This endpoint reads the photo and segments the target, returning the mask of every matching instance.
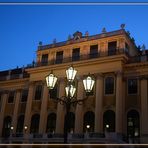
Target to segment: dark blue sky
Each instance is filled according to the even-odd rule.
[[[111,31],[120,29],[120,24],[125,23],[126,27],[125,29],[130,31],[131,35],[135,38],[136,44],[139,45],[145,44],[148,48],[148,36],[147,38],[148,30],[148,5],[136,5],[131,5],[70,5],[0,5],[0,71],[15,68],[18,66],[20,67],[27,64],[31,63],[33,59],[36,59],[36,52],[39,40],[43,42],[43,44],[48,44],[52,43],[53,39],[56,38],[57,42],[67,40],[68,35],[73,33],[78,30],[84,34],[88,30],[90,35],[101,33],[102,28],[105,27],[107,31]]]

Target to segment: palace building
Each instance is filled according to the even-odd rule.
[[[36,52],[37,56],[35,61],[25,67],[8,70],[0,72],[0,142],[3,143],[9,142],[16,143],[24,143],[25,139],[29,143],[62,143],[63,139],[65,118],[65,105],[57,101],[57,98],[65,96],[66,76],[66,69],[72,65],[77,70],[77,74],[74,82],[76,89],[75,98],[79,99],[83,99],[87,97],[83,84],[83,79],[89,72],[95,81],[94,86],[92,91],[84,101],[70,106],[70,110],[68,116],[68,123],[67,127],[68,135],[68,143],[148,143],[148,77],[148,52],[143,46],[141,49],[137,47],[133,38],[131,37],[129,32],[124,29],[124,25],[121,25],[121,29],[115,31],[107,32],[104,28],[100,34],[91,35],[87,32],[83,35],[81,32],[77,31],[64,42],[57,42],[54,40],[52,44],[44,45],[40,42]],[[45,78],[50,72],[57,76],[58,80],[55,86],[52,90],[48,90]]]

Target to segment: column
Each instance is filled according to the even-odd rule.
[[[125,80],[123,80],[122,85],[122,94],[123,98],[122,96],[123,101],[123,105],[121,106],[123,106],[122,110],[123,114],[122,113],[123,117],[123,126],[122,129],[123,127],[122,131],[123,129],[123,134],[126,135],[127,131],[127,118],[126,120],[127,116],[127,115],[125,111],[125,105],[126,101],[125,103],[126,91],[126,84]]]
[[[117,71],[116,84],[116,132],[117,134],[121,134],[123,130],[122,131],[123,119],[123,103],[122,88],[122,74],[120,70],[118,73]]]
[[[95,108],[95,132],[98,133],[103,133],[103,77],[100,75],[97,76],[96,85],[96,93]]]
[[[56,127],[56,133],[58,133],[63,134],[64,130],[64,126],[65,112],[64,105],[59,103],[58,104],[57,108],[57,112]],[[65,96],[65,85],[64,80],[61,80],[59,90],[59,97]]]
[[[8,92],[6,91],[4,91],[2,95],[1,102],[2,100],[1,104],[0,117],[1,118],[0,121],[0,138],[2,135],[3,124],[4,118],[5,108],[8,96]]]
[[[24,131],[26,134],[29,134],[30,130],[31,118],[32,104],[32,102],[34,95],[34,83],[32,82],[31,84],[30,82],[28,96],[27,101],[25,114],[24,125],[26,125],[28,128],[26,132]]]
[[[14,133],[16,133],[17,123],[18,115],[18,111],[19,105],[21,94],[21,90],[18,89],[16,92],[15,103],[13,115],[12,122],[12,126],[14,127],[13,132]]]
[[[147,79],[142,79],[141,82],[141,134],[142,136],[147,135],[148,137],[148,125],[147,127],[148,121],[148,84]]]
[[[83,105],[77,104],[75,114],[75,133],[83,133]],[[77,99],[83,99],[83,91],[84,89],[82,80],[79,80],[78,82],[77,95]]]
[[[49,91],[45,83],[44,86],[43,93],[41,105],[40,117],[39,130],[40,135],[41,134],[45,133],[46,129],[47,117],[47,112],[48,98]]]

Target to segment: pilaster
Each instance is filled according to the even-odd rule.
[[[35,87],[34,89],[35,85],[33,82],[31,84],[30,82],[28,96],[27,101],[25,114],[24,125],[26,125],[28,128],[26,132],[24,131],[26,134],[29,134],[30,130],[31,118],[32,105],[32,101],[34,97],[34,91]]]
[[[83,104],[77,104],[76,108],[75,117],[75,133],[83,133]],[[83,89],[84,91],[82,79],[81,78],[78,82],[77,95],[77,99],[83,99]]]
[[[2,135],[3,124],[4,118],[5,108],[8,96],[8,92],[6,91],[4,91],[2,95],[1,102],[2,100],[1,104],[0,117],[0,138]]]
[[[102,75],[98,75],[96,81],[96,93],[95,108],[95,132],[98,133],[102,133],[103,131],[103,77]]]
[[[45,83],[44,86],[43,92],[41,106],[40,116],[39,131],[40,135],[41,134],[45,133],[46,129],[46,123],[48,122],[44,122],[48,120],[46,120],[47,118],[47,109],[49,94],[48,96],[49,92],[49,91]]]
[[[143,143],[147,142],[148,138],[148,125],[147,127],[148,119],[148,82],[146,78],[142,78],[141,81],[141,131],[142,141]]]
[[[115,74],[117,74],[116,79],[116,132],[117,134],[121,134],[123,131],[123,97],[122,93],[123,94],[122,89],[123,85],[122,82],[122,73],[123,72],[119,71]]]
[[[56,127],[56,133],[58,133],[62,134],[64,131],[64,126],[65,112],[64,106],[62,103],[61,105],[59,101],[57,108],[57,112]],[[59,93],[59,97],[65,96],[65,84],[64,80],[61,80],[60,82]]]
[[[13,115],[12,121],[13,131],[11,132],[16,133],[17,123],[18,115],[18,111],[19,105],[21,94],[21,89],[18,89],[16,92],[15,103]]]

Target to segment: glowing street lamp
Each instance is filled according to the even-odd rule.
[[[55,74],[51,73],[47,76],[46,75],[46,80],[47,86],[49,89],[53,89],[54,88],[57,81],[57,77],[53,75]]]
[[[72,98],[74,96],[76,89],[73,85],[68,85],[66,88],[65,86],[66,96]]]
[[[87,92],[85,93],[88,93],[92,91],[95,81],[93,79],[89,74],[83,81],[85,91]]]
[[[71,82],[74,81],[77,71],[71,66],[72,67],[69,67],[66,71],[67,80]]]
[[[85,99],[82,99],[80,100],[75,97],[76,88],[73,83],[73,82],[75,79],[77,72],[78,71],[74,69],[73,66],[71,66],[66,70],[67,82],[67,86],[65,88],[66,94],[67,95],[61,98],[56,98],[57,102],[58,101],[63,103],[60,103],[66,106],[66,111],[64,127],[64,143],[68,143],[67,142],[68,129],[67,128],[69,123],[68,116],[70,109],[71,104],[77,104],[77,103],[85,101]],[[92,91],[94,84],[95,81],[93,79],[89,74],[83,81],[85,91],[87,92],[85,93],[90,93]],[[57,82],[57,77],[52,73],[50,73],[47,77],[46,75],[46,80],[47,86],[50,90],[54,89],[55,86]],[[86,128],[90,128],[90,126],[91,125],[88,125],[89,127]]]

